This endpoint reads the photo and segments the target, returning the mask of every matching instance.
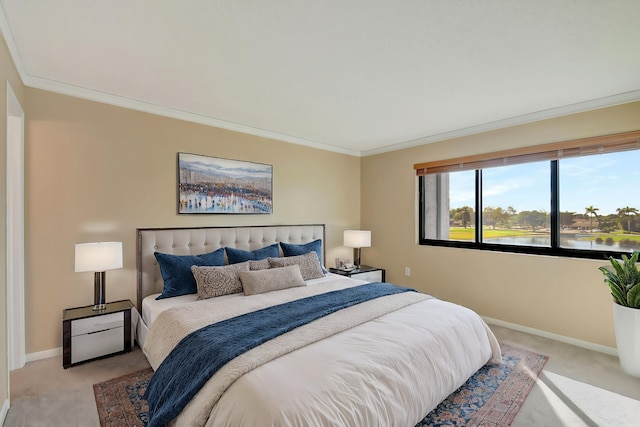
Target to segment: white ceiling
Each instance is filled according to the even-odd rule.
[[[640,99],[640,0],[631,0],[271,0],[187,1],[165,0],[0,0],[0,26],[25,85],[192,121],[354,155],[366,155]]]

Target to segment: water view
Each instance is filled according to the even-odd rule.
[[[481,217],[482,242],[509,245],[544,247],[551,247],[551,208],[556,210],[556,219],[560,229],[559,246],[563,248],[600,251],[629,252],[640,249],[640,210],[638,206],[640,195],[636,183],[640,173],[637,165],[640,160],[640,150],[627,151],[559,159],[557,166],[558,177],[556,186],[551,185],[551,165],[549,161],[542,161],[482,169],[480,193],[476,194],[476,172],[472,170],[448,173],[449,213],[449,230],[441,230],[445,240],[473,242],[475,238],[476,218]],[[428,233],[435,234],[436,226],[427,227],[427,238],[435,238]],[[551,206],[552,195],[558,200],[555,209]],[[476,212],[477,200],[481,201],[481,212]]]
[[[561,235],[560,240],[560,247],[572,249],[593,250],[601,250],[621,252],[630,252],[634,250],[638,250],[638,246],[633,246],[621,245],[620,242],[610,241],[608,242],[604,239],[593,238],[588,234],[586,238],[581,234],[573,234],[569,235]],[[550,236],[536,235],[538,236],[507,236],[482,239],[486,243],[490,243],[514,245],[545,247],[550,247]]]

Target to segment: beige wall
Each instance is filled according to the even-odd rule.
[[[360,174],[360,158],[266,139],[129,110],[28,88],[25,92],[27,118],[25,152],[26,174],[26,353],[30,353],[61,347],[61,314],[64,308],[93,304],[93,273],[74,273],[74,244],[80,242],[115,240],[124,242],[124,269],[107,272],[107,300],[130,299],[135,302],[135,256],[137,227],[157,227],[323,223],[327,225],[327,259],[342,255],[342,230],[359,225],[360,211],[357,203]],[[273,193],[274,213],[270,215],[177,215],[176,210],[177,151],[270,164],[273,165]],[[356,192],[335,191],[348,185],[355,185]]]
[[[7,81],[11,84],[12,89],[18,100],[23,106],[23,86],[4,39],[0,33],[0,162],[0,273],[0,309],[3,314],[0,318],[0,409],[8,398],[9,388],[7,349],[8,351],[7,332],[6,304],[7,292],[6,259],[6,149]]]
[[[488,317],[609,347],[615,347],[610,294],[597,267],[605,261],[525,255],[417,245],[417,180],[412,166],[417,163],[518,147],[640,129],[640,102],[628,104],[500,130],[363,158],[361,166],[361,226],[373,230],[373,247],[362,251],[368,264],[386,267],[388,281],[415,287],[438,297],[467,306]],[[411,277],[404,276],[404,266],[411,267]]]

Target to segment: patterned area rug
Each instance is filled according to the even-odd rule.
[[[512,346],[501,344],[503,355],[503,363],[498,366],[487,365],[482,368],[421,421],[416,427],[431,426],[491,426],[495,427],[510,426],[549,357]],[[93,385],[101,427],[145,427],[147,420],[147,404],[143,396],[153,371],[150,368]]]

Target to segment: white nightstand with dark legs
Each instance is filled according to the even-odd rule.
[[[360,267],[355,269],[349,270],[345,270],[334,268],[330,268],[329,272],[349,277],[354,279],[363,280],[369,282],[385,282],[385,269],[365,265],[361,265]]]
[[[130,300],[124,300],[107,303],[104,309],[97,311],[91,306],[80,307],[63,310],[63,367],[67,368],[71,366],[104,357],[131,351],[132,343],[131,310],[134,306]]]

